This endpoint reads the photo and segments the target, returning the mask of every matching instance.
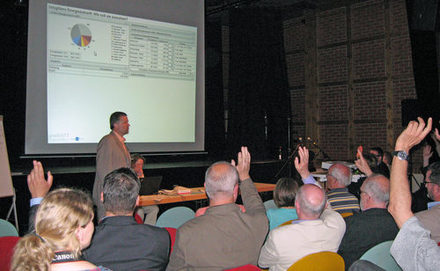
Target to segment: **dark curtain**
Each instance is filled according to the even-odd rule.
[[[1,92],[0,105],[0,115],[4,115],[4,124],[5,136],[10,164],[16,167],[22,162],[19,157],[24,153],[25,115],[26,89],[26,61],[27,39],[27,7],[15,3],[18,1],[8,0],[0,1],[0,33],[4,38],[0,46],[0,56],[1,60],[0,71],[0,88]]]
[[[222,58],[222,35],[220,23],[206,23],[205,28],[205,38],[206,42],[205,47],[205,61],[206,65],[205,82],[205,113],[205,147],[212,159],[222,159],[224,153],[225,137],[224,111],[223,94]]]
[[[290,112],[289,97],[283,41],[283,30],[281,16],[278,12],[265,9],[250,9],[235,9],[230,11],[230,73],[228,105],[229,109],[229,123],[227,143],[229,154],[234,155],[242,145],[249,146],[253,159],[269,159],[277,157],[280,145],[284,151],[287,146],[287,123]]]

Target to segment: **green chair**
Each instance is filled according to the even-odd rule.
[[[187,207],[178,206],[180,207],[175,207],[168,210],[161,214],[157,220],[156,225],[158,227],[167,227],[176,228],[176,229],[186,222],[187,221],[195,217],[195,212],[191,209]]]
[[[9,222],[3,219],[0,219],[0,237],[7,236],[19,236],[17,231],[15,227]]]
[[[369,261],[382,268],[388,271],[399,271],[403,270],[400,267],[391,255],[390,253],[390,249],[393,243],[393,241],[385,241],[371,248],[362,255],[360,259]]]

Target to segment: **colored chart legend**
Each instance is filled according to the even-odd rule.
[[[78,24],[74,25],[71,31],[71,37],[73,42],[77,45],[81,47],[84,47],[88,45],[91,41],[92,37],[91,32],[88,27],[83,24]]]

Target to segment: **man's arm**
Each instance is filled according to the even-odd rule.
[[[370,167],[364,157],[360,149],[358,149],[357,152],[359,159],[355,160],[355,164],[358,169],[367,176],[369,176],[373,174],[373,173]]]
[[[400,266],[405,270],[437,270],[440,263],[440,250],[436,243],[430,237],[430,232],[422,227],[419,221],[414,215],[411,210],[411,198],[407,176],[407,172],[408,162],[394,157],[391,173],[390,186],[390,201],[388,209],[395,220],[400,230],[394,241],[390,251],[392,255]],[[420,143],[426,135],[431,131],[432,121],[430,117],[426,126],[424,120],[418,117],[418,122],[411,121],[406,128],[397,139],[395,149],[397,151],[404,151],[408,154],[412,147]]]
[[[247,213],[257,212],[261,212],[265,214],[265,208],[256,188],[251,179],[249,173],[250,170],[251,156],[247,148],[248,147],[241,147],[241,152],[238,153],[237,164],[232,159],[231,164],[236,167],[239,175],[240,183],[240,188],[242,200]]]
[[[296,169],[300,175],[304,184],[314,184],[320,186],[316,180],[313,177],[308,168],[309,154],[309,150],[305,147],[300,147],[302,146],[298,147],[298,153],[299,157],[295,157],[294,162],[294,164]]]
[[[393,257],[403,270],[438,270],[440,263],[440,247],[430,237],[430,232],[423,227],[418,219],[414,216],[405,222],[394,240],[390,251]]]
[[[388,209],[396,222],[397,225],[400,229],[406,221],[413,216],[411,209],[411,198],[408,179],[407,176],[408,161],[394,157],[393,159],[390,182],[390,199]],[[408,154],[411,148],[421,142],[430,131],[432,126],[432,119],[428,118],[428,123],[425,128],[425,123],[422,118],[418,118],[418,122],[412,121],[409,123],[407,127],[396,140],[395,151],[404,151]]]
[[[28,187],[31,194],[31,208],[29,212],[28,232],[32,232],[35,228],[34,224],[36,212],[40,203],[43,198],[49,191],[53,183],[53,177],[50,171],[47,172],[48,177],[47,182],[44,176],[44,170],[41,162],[33,160],[33,164],[34,166],[27,178]]]

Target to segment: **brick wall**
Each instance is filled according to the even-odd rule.
[[[402,130],[401,121],[401,100],[416,98],[412,64],[411,47],[408,30],[405,0],[371,0],[369,1],[353,1],[353,5],[335,6],[326,10],[317,10],[313,18],[316,32],[309,33],[306,26],[311,18],[306,16],[288,19],[284,23],[284,43],[289,87],[290,87],[292,119],[291,131],[293,140],[299,137],[307,138],[307,126],[317,127],[319,137],[316,141],[333,160],[348,160],[353,159],[356,146],[363,145],[366,149],[377,145],[391,152],[394,141],[387,140],[387,136],[395,140]],[[307,68],[316,73],[316,86],[317,106],[318,118],[315,123],[307,123],[305,103],[311,83],[307,81],[305,75]],[[229,29],[224,25],[223,32],[223,57],[225,94],[228,88],[229,58]],[[312,51],[305,47],[307,38],[316,34],[316,48]],[[317,61],[315,66],[307,62],[307,53],[315,53]],[[420,151],[414,157],[415,169],[420,162]]]
[[[319,132],[319,144],[332,159],[339,160],[353,159],[354,155],[353,151],[357,145],[362,145],[366,148],[377,146],[390,151],[393,144],[387,137],[395,139],[402,130],[401,123],[401,100],[416,97],[412,67],[411,50],[405,4],[405,0],[373,0],[358,2],[344,6],[336,6],[327,10],[315,11],[316,33],[316,49],[317,61],[316,68],[319,118],[317,128]],[[288,77],[291,90],[292,118],[292,134],[307,138],[305,126],[313,124],[305,122],[307,112],[301,104],[305,104],[307,85],[311,83],[306,81],[304,74],[306,64],[304,54],[307,50],[304,40],[309,34],[305,29],[305,16],[288,20],[284,23],[285,45]],[[387,119],[390,114],[392,120]]]

